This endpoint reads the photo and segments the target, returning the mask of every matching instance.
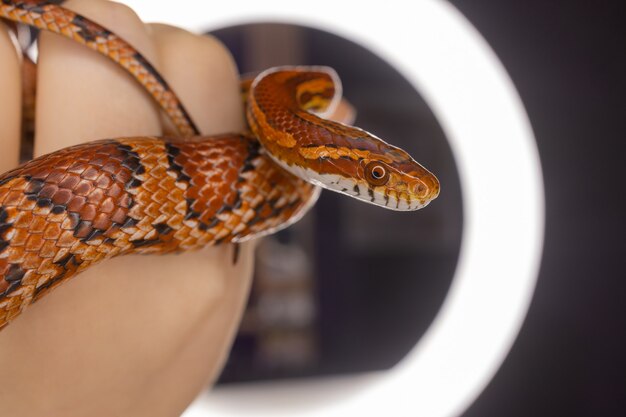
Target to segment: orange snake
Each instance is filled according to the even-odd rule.
[[[339,96],[339,79],[332,69],[324,67],[287,67],[270,69],[257,76],[249,87],[245,114],[252,132],[201,137],[181,102],[151,64],[129,44],[109,30],[71,11],[47,1],[21,0],[0,0],[0,17],[54,32],[83,44],[117,62],[140,82],[171,119],[184,139],[147,137],[107,139],[66,148],[30,161],[0,176],[0,329],[18,316],[24,308],[89,266],[104,259],[131,253],[170,253],[225,242],[238,243],[277,231],[299,220],[316,201],[321,187],[349,195],[367,202],[395,210],[414,210],[424,207],[439,194],[439,184],[435,176],[416,162],[405,152],[360,129],[324,119],[318,116],[331,110]]]

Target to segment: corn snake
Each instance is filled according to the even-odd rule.
[[[321,186],[391,209],[414,210],[423,207],[436,197],[439,191],[437,179],[406,153],[359,129],[322,119],[318,116],[330,110],[339,96],[340,82],[332,69],[321,67],[288,67],[271,69],[260,74],[248,87],[246,113],[251,132],[202,137],[179,99],[152,65],[129,44],[104,27],[51,2],[27,0],[1,0],[0,17],[54,32],[78,42],[112,59],[138,80],[171,119],[184,139],[144,137],[107,139],[66,148],[33,160],[0,176],[0,329],[18,316],[24,308],[73,276],[103,259],[130,253],[170,253],[225,242],[240,242],[275,232],[297,221],[316,201]]]

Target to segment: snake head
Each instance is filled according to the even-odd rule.
[[[347,125],[319,117],[332,109],[340,97],[341,86],[337,75],[332,69],[323,67],[282,67],[263,72],[252,82],[247,109],[248,122],[269,156],[282,167],[302,179],[327,189],[348,195],[363,201],[394,210],[408,211],[420,209],[438,196],[440,187],[437,178],[404,151],[357,127]]]
[[[439,195],[440,185],[438,179],[429,171],[410,157],[406,152],[398,148],[386,144],[383,154],[371,153],[368,158],[361,159],[357,173],[358,179],[358,193],[355,197],[373,204],[394,210],[409,211],[416,210],[424,207]]]

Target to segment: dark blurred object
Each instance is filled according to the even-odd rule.
[[[228,28],[212,32],[233,52],[241,73],[256,72],[278,64],[327,65],[336,69],[343,83],[344,95],[357,109],[357,125],[406,150],[438,176],[442,184],[442,194],[430,206],[419,212],[403,213],[384,210],[325,190],[313,212],[294,227],[262,242],[257,254],[257,269],[249,304],[240,332],[220,381],[229,382],[359,372],[389,368],[399,361],[416,343],[431,323],[446,295],[456,267],[462,230],[462,212],[459,179],[451,152],[441,129],[429,108],[412,86],[389,65],[361,46],[326,32],[291,25],[275,24],[256,24]]]
[[[475,25],[502,61],[520,94],[529,115],[537,140],[544,173],[547,210],[545,250],[536,293],[520,335],[504,364],[488,387],[464,416],[469,417],[500,416],[518,417],[537,416],[625,416],[626,412],[626,196],[623,183],[626,158],[626,24],[626,3],[622,1],[604,2],[572,1],[548,2],[543,1],[453,0],[453,4]]]

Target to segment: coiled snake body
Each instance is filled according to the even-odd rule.
[[[271,69],[259,75],[249,87],[246,110],[251,133],[201,137],[180,101],[156,70],[131,46],[109,30],[60,6],[44,1],[1,0],[0,17],[55,32],[81,43],[119,63],[146,88],[172,120],[184,139],[146,137],[107,139],[70,147],[35,159],[0,176],[0,328],[5,326],[27,306],[89,266],[106,258],[131,253],[170,253],[225,242],[237,243],[271,233],[294,223],[313,205],[319,193],[319,186],[346,194],[377,205],[398,210],[413,210],[423,207],[439,194],[439,183],[435,177],[403,151],[360,129],[323,119],[315,115],[331,110],[339,94],[339,81],[333,70],[323,67],[288,67]]]

